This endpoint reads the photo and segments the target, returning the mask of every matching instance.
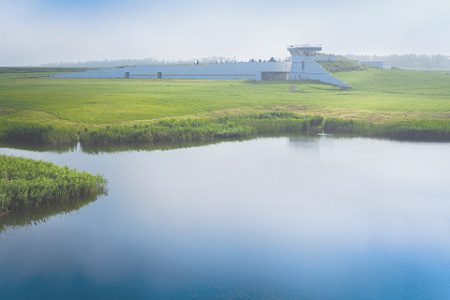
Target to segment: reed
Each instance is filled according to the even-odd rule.
[[[236,138],[254,136],[258,134],[277,133],[303,132],[314,128],[318,128],[322,123],[323,117],[306,115],[301,115],[285,112],[275,112],[271,113],[267,113],[247,115],[230,116],[214,119],[203,119],[199,118],[183,119],[170,119],[164,120],[151,124],[120,126],[108,126],[100,128],[89,129],[81,133],[80,138],[81,145],[93,145],[150,142],[170,142],[203,141],[219,139]]]
[[[106,180],[100,175],[92,175],[86,172],[78,172],[67,167],[59,167],[51,163],[4,155],[0,155],[0,212],[23,209],[62,200],[100,193],[106,192]]]
[[[450,141],[450,120],[410,120],[382,123],[378,123],[350,120],[339,118],[326,118],[323,124],[323,131],[327,133],[343,134],[347,134],[374,137],[383,137],[401,140],[436,141],[441,141],[445,142]]]
[[[32,144],[45,145],[60,145],[70,143],[78,140],[77,132],[75,128],[67,126],[44,124],[33,122],[27,122],[7,120],[0,120],[0,141],[12,143],[22,143],[24,142]]]

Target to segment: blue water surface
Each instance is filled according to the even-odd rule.
[[[417,143],[359,138],[287,138],[263,138],[241,142],[227,142],[203,146],[168,150],[136,150],[112,152],[85,153],[80,146],[74,151],[59,153],[0,148],[0,153],[39,159],[102,175],[108,179],[108,194],[71,213],[54,215],[26,227],[8,227],[0,236],[0,283],[1,299],[450,299],[450,143]]]

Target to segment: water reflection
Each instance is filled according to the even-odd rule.
[[[244,137],[242,138],[233,138],[222,140],[194,141],[172,142],[137,143],[133,144],[102,145],[82,145],[78,144],[78,148],[84,153],[94,154],[109,153],[135,151],[150,151],[183,149],[216,145],[224,143],[235,143],[244,142],[258,139],[255,137]],[[260,135],[259,138],[289,138],[293,144],[298,143],[302,144],[309,143],[313,144],[313,142],[317,143],[320,139],[320,135],[311,135],[303,133],[294,133],[296,134],[274,135]]]
[[[296,149],[311,150],[315,151],[319,149],[320,145],[320,139],[319,135],[314,137],[306,137],[308,138],[302,137],[293,137],[289,138],[289,146]]]
[[[24,150],[42,152],[51,152],[58,153],[71,152],[76,151],[78,146],[76,142],[59,145],[40,145],[32,144],[24,142],[20,142],[10,143],[0,142],[0,148],[4,148]]]
[[[160,151],[180,149],[200,147],[211,145],[215,145],[223,143],[237,142],[241,142],[246,141],[251,139],[244,139],[239,139],[220,140],[200,141],[171,142],[140,143],[132,144],[103,145],[79,145],[80,150],[84,153],[92,154],[113,153],[135,151],[148,151],[148,152],[161,150]]]
[[[98,199],[102,195],[90,195],[88,196],[81,197],[74,199],[68,199],[60,202],[52,203],[38,207],[32,207],[25,210],[13,211],[7,213],[0,217],[0,236],[3,234],[10,234],[10,232],[24,227],[36,226],[47,222],[50,217],[63,214],[70,214],[75,212]]]
[[[230,143],[243,142],[258,139],[255,137],[244,137],[240,138],[233,138],[222,140],[194,141],[168,142],[140,143],[131,143],[108,145],[110,144],[100,145],[83,145],[77,142],[60,145],[37,145],[24,142],[10,143],[0,142],[0,148],[15,150],[23,150],[37,152],[50,152],[59,153],[80,151],[84,153],[93,154],[124,152],[135,151],[154,151],[163,150],[161,151],[179,149],[200,147],[225,143]],[[320,136],[301,133],[293,133],[295,134],[275,135],[260,135],[260,138],[280,138],[284,137],[289,138],[291,142],[294,146],[297,142],[299,146],[309,144],[318,143]]]

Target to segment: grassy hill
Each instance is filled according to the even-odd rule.
[[[334,72],[336,77],[350,84],[351,88],[343,88],[312,82],[287,81],[271,82],[259,82],[240,80],[225,81],[215,80],[141,79],[57,79],[35,78],[28,73],[3,73],[0,77],[0,131],[0,139],[11,140],[20,136],[28,139],[39,134],[44,143],[62,143],[69,140],[76,140],[85,129],[90,133],[108,126],[117,126],[121,127],[150,125],[165,119],[199,119],[214,123],[220,118],[234,116],[245,116],[275,112],[292,113],[300,116],[311,115],[378,124],[403,121],[439,120],[448,125],[450,118],[450,75],[398,70],[385,70],[368,68],[360,71]],[[44,70],[38,74],[50,74]],[[293,93],[292,85],[296,87]]]

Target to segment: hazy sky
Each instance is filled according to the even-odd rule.
[[[324,52],[340,54],[402,54],[409,53],[450,55],[450,0],[444,0],[297,0],[279,0],[275,1],[259,0],[167,0],[161,1],[123,0],[0,0],[0,66],[29,65],[38,65],[43,63],[130,58],[184,59],[221,56],[242,60],[288,56],[286,45],[302,43],[322,44]]]

